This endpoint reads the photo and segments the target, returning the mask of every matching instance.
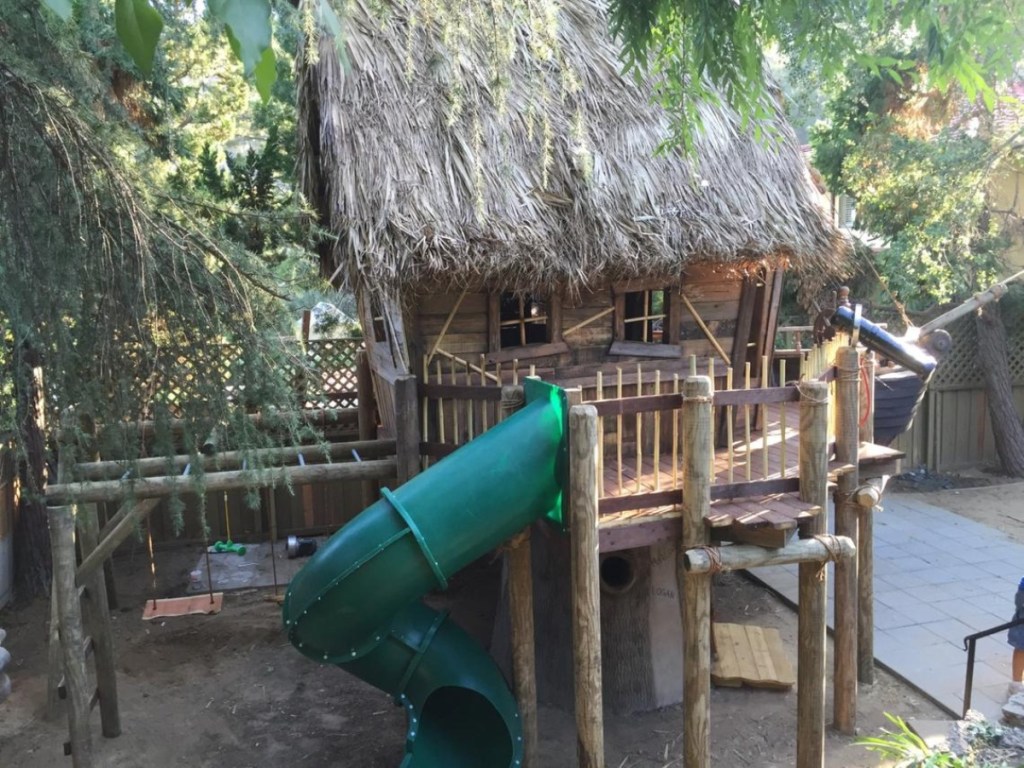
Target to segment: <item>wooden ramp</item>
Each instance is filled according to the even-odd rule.
[[[713,628],[717,657],[712,663],[711,680],[716,685],[726,687],[740,687],[744,685],[775,690],[789,690],[795,685],[796,678],[778,630],[750,625],[715,623]]]

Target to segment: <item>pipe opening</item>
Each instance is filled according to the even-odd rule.
[[[612,554],[603,558],[600,564],[600,580],[602,588],[610,594],[622,594],[630,590],[636,581],[636,571],[632,558],[618,554]]]

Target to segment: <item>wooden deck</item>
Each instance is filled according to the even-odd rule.
[[[711,512],[704,518],[712,539],[780,548],[798,531],[801,522],[819,514],[819,508],[800,500],[798,478],[798,405],[772,405],[765,408],[766,430],[752,430],[749,451],[741,413],[739,427],[733,430],[732,452],[727,448],[716,450]],[[639,467],[635,456],[623,456],[621,470],[616,456],[603,455],[603,492],[600,504],[599,526],[601,551],[613,551],[643,546],[680,535],[682,468],[672,466],[680,459],[679,452],[659,450],[656,465],[654,456],[641,456]],[[860,452],[861,479],[897,474],[902,453],[887,447],[864,443]],[[829,468],[833,480],[844,467],[833,461]],[[644,504],[640,509],[629,508]]]

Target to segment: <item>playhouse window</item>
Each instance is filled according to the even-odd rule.
[[[668,336],[665,332],[665,327],[668,316],[670,290],[664,288],[625,292],[624,296],[623,311],[623,340],[647,343],[660,343],[668,341]]]
[[[500,298],[500,345],[501,349],[538,344],[543,344],[549,341],[549,319],[548,302],[533,295],[504,292]]]

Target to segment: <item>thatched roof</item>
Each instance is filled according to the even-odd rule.
[[[301,80],[300,152],[304,188],[339,238],[332,254],[338,275],[350,284],[395,285],[440,281],[448,284],[488,282],[514,288],[578,288],[596,280],[676,276],[685,264],[700,260],[740,265],[783,260],[812,275],[834,270],[847,247],[820,206],[790,126],[778,118],[775,145],[753,139],[726,108],[701,106],[703,129],[696,141],[698,167],[678,151],[656,152],[668,133],[669,117],[652,102],[650,88],[621,73],[617,47],[610,38],[602,0],[558,0],[557,45],[543,51],[536,27],[499,18],[493,26],[495,41],[508,43],[502,64],[491,41],[472,46],[471,22],[440,18],[447,3],[409,1],[372,13],[357,0],[345,22],[347,62],[340,63],[332,39],[320,39],[318,63],[304,68]],[[452,4],[449,12],[472,17],[472,1]],[[482,3],[483,14],[522,3]]]

